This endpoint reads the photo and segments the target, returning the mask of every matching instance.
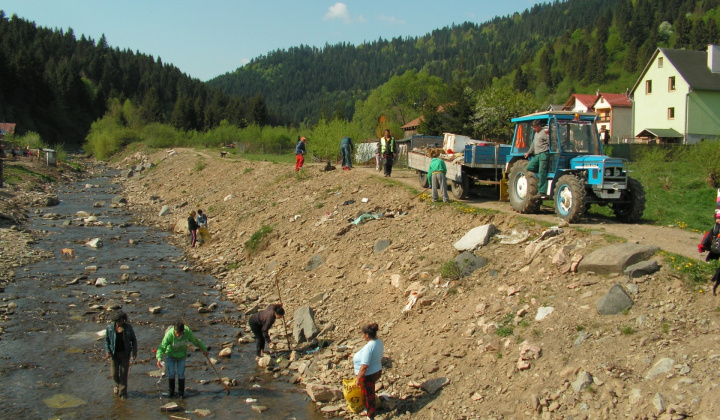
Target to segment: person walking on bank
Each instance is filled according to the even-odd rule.
[[[187,220],[188,222],[188,229],[190,233],[191,241],[191,247],[195,248],[197,241],[197,231],[199,227],[196,218],[196,211],[191,211]]]
[[[396,146],[395,139],[390,134],[390,130],[386,129],[384,132],[384,136],[380,138],[379,143],[379,155],[385,158],[384,175],[386,177],[390,177],[393,165],[393,161],[397,154],[396,150]]]
[[[111,373],[114,383],[114,394],[123,399],[127,399],[127,387],[131,356],[134,361],[137,356],[137,340],[133,328],[128,322],[128,315],[120,309],[113,313],[112,322],[106,329],[105,345],[106,353],[106,359],[111,359]]]
[[[530,154],[534,155],[526,167],[527,170],[538,174],[538,196],[545,196],[547,193],[547,184],[549,153],[549,137],[543,128],[541,120],[533,120],[532,127],[535,132],[531,146],[532,154],[530,150],[524,155],[526,159]]]
[[[272,347],[272,343],[269,335],[269,331],[272,327],[276,319],[278,319],[284,316],[285,311],[281,304],[271,304],[264,310],[253,314],[249,319],[248,323],[256,341],[256,358],[260,358],[263,354],[267,342],[269,347]]]
[[[447,190],[447,182],[446,178],[447,168],[445,162],[441,159],[435,156],[431,161],[429,166],[427,175],[428,181],[432,188],[432,201],[434,202],[438,201],[438,187],[440,188],[443,198],[443,202],[447,203],[450,201]]]
[[[356,376],[356,384],[361,390],[363,396],[364,414],[370,419],[374,419],[376,410],[375,399],[375,384],[382,374],[383,342],[377,338],[378,324],[374,323],[363,326],[361,330],[364,339],[367,343],[364,347],[353,356],[354,371]]]
[[[191,343],[201,350],[206,358],[209,354],[206,346],[198,339],[194,335],[190,328],[184,325],[183,321],[179,321],[172,328],[168,329],[160,345],[157,349],[156,356],[158,369],[162,370],[162,356],[166,355],[166,364],[169,382],[169,397],[172,398],[176,396],[175,391],[175,378],[177,374],[178,384],[178,394],[180,398],[185,398],[185,371],[188,343]]]
[[[305,137],[301,137],[296,147],[295,151],[296,159],[295,172],[298,172],[304,164],[304,156],[306,152],[305,143],[306,139]]]
[[[354,146],[351,137],[343,137],[340,144],[342,163],[342,170],[348,170],[352,169],[352,162],[351,155],[354,150]]]

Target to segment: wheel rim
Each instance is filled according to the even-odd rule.
[[[556,199],[558,208],[563,215],[569,214],[573,204],[573,200],[572,193],[571,189],[566,185],[562,185],[559,190]]]
[[[526,198],[528,188],[526,176],[525,178],[524,174],[519,174],[515,184],[515,191],[518,198],[522,200]]]

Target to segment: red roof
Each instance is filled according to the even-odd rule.
[[[1,129],[10,134],[14,134],[15,132],[16,123],[0,123],[0,129]]]
[[[632,107],[632,103],[626,94],[620,93],[600,93],[598,98],[603,97],[607,103],[613,107]]]
[[[401,127],[404,130],[413,129],[411,128],[419,127],[420,124],[423,118],[422,116],[419,117],[409,122]]]
[[[592,105],[593,105],[598,95],[584,94],[571,94],[570,98],[566,102],[563,107],[564,109],[574,106],[573,100],[577,101],[584,105],[588,110],[592,109]]]

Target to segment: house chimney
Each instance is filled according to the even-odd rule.
[[[708,45],[707,54],[707,64],[712,73],[720,73],[720,46],[710,44],[712,45]]]

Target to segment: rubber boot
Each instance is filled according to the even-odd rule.
[[[170,378],[169,381],[169,398],[171,398],[175,397],[175,380],[174,378]]]
[[[180,398],[183,399],[185,398],[185,392],[184,394],[185,388],[185,379],[179,379],[179,384],[178,393]]]

